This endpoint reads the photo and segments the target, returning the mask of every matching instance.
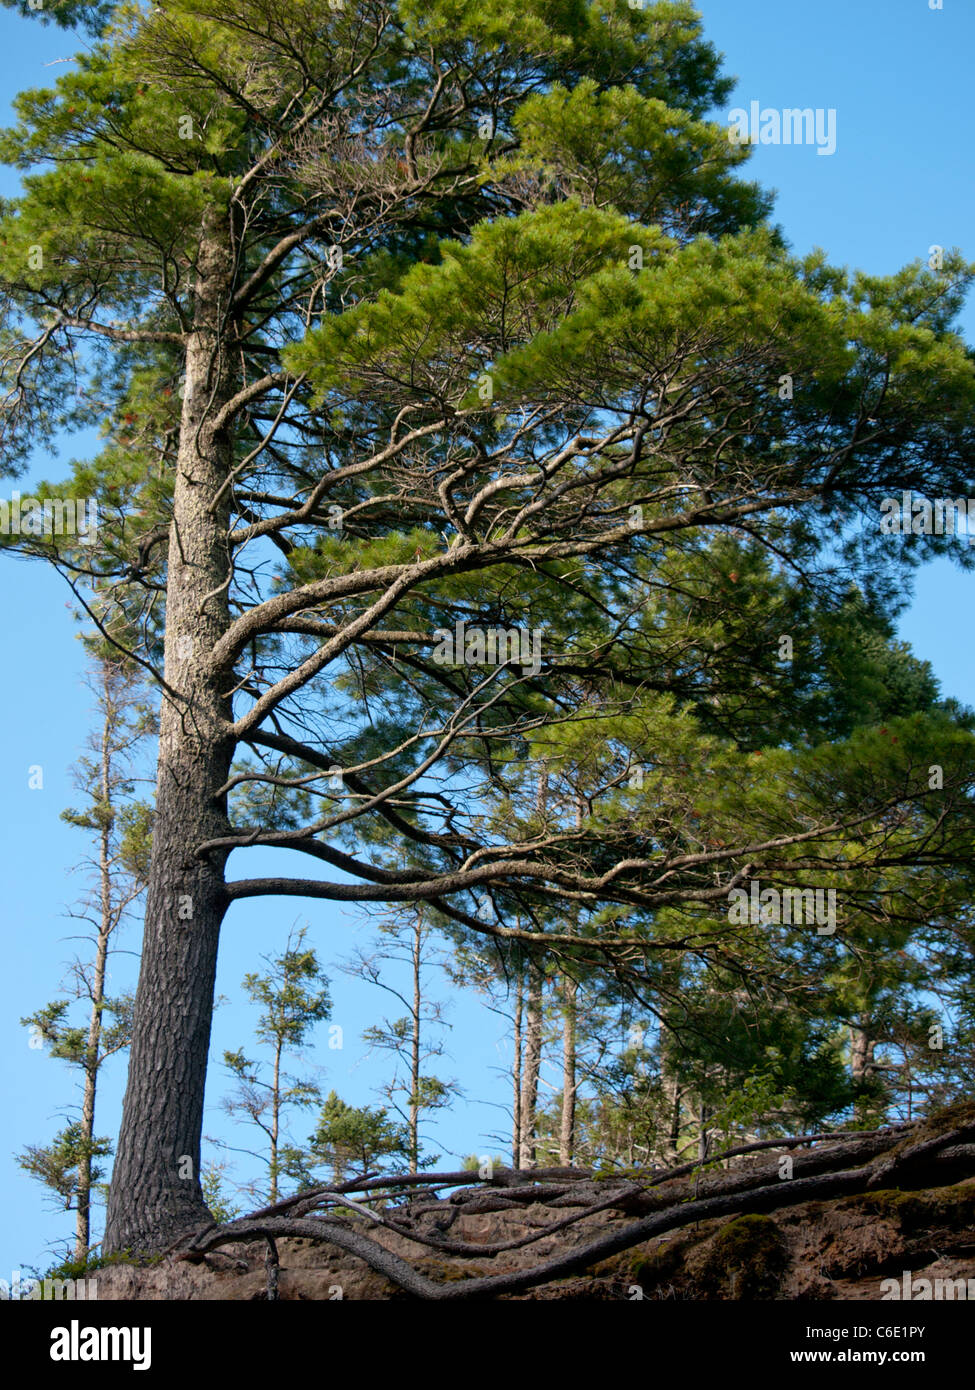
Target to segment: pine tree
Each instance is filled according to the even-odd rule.
[[[443,953],[432,943],[433,929],[425,920],[422,906],[411,911],[408,919],[391,919],[380,925],[380,941],[372,951],[360,951],[354,961],[341,968],[391,994],[407,1010],[403,1016],[369,1025],[362,1038],[372,1048],[388,1052],[394,1060],[394,1072],[381,1089],[395,1112],[405,1121],[409,1138],[410,1172],[417,1173],[421,1166],[420,1116],[447,1106],[461,1091],[455,1081],[441,1079],[428,1069],[429,1061],[444,1054],[443,1030],[447,1027],[442,1004],[430,999],[426,977],[431,967],[443,964]],[[406,965],[408,972],[407,993],[383,977],[389,964]],[[427,1158],[422,1167],[436,1160]]]
[[[331,1091],[323,1104],[315,1131],[309,1141],[308,1153],[311,1163],[324,1163],[329,1166],[333,1182],[340,1183],[350,1177],[364,1177],[367,1173],[397,1171],[412,1155],[412,1143],[408,1128],[390,1119],[385,1108],[354,1107],[341,1100],[336,1091]]]
[[[241,1114],[267,1138],[267,1153],[260,1155],[267,1170],[267,1182],[251,1189],[270,1204],[279,1201],[284,1149],[288,1147],[290,1163],[295,1159],[290,1147],[284,1144],[284,1113],[291,1108],[309,1108],[321,1099],[316,1083],[289,1075],[284,1069],[285,1054],[301,1048],[316,1023],[329,1017],[332,1003],[328,984],[314,951],[306,946],[307,927],[290,931],[284,951],[278,957],[264,957],[269,969],[264,974],[248,973],[241,986],[252,1002],[262,1007],[255,1030],[256,1039],[271,1050],[270,1075],[265,1077],[262,1063],[247,1058],[242,1049],[224,1052],[224,1064],[238,1083],[236,1093],[224,1101],[224,1109],[231,1115]]]
[[[944,497],[972,493],[975,368],[952,327],[971,271],[958,256],[886,277],[861,276],[790,254],[764,222],[770,201],[737,173],[747,154],[710,115],[731,89],[685,0],[440,3],[302,0],[284,14],[266,0],[90,8],[68,1],[57,20],[87,25],[95,40],[51,91],[23,93],[0,155],[31,175],[21,197],[4,206],[0,234],[1,443],[8,469],[65,427],[103,421],[105,447],[62,485],[41,487],[3,543],[57,564],[83,601],[92,572],[141,630],[135,654],[159,679],[162,701],[152,866],[126,1099],[113,1177],[105,1247],[156,1249],[207,1217],[197,1174],[218,936],[228,905],[248,897],[292,895],[354,902],[425,903],[470,932],[629,961],[668,905],[719,902],[745,871],[776,873],[782,840],[819,839],[818,871],[842,881],[855,831],[860,859],[884,856],[878,817],[893,797],[916,809],[914,846],[954,864],[963,838],[923,806],[963,803],[972,760],[962,751],[936,792],[915,773],[874,782],[868,808],[838,756],[816,751],[798,771],[793,813],[753,796],[746,839],[728,823],[691,852],[704,797],[679,798],[676,752],[708,754],[685,712],[689,699],[713,706],[712,728],[803,704],[760,615],[760,556],[787,557],[811,592],[834,597],[857,576],[874,599],[895,596],[905,566],[874,522],[884,499],[938,480]],[[312,794],[316,809],[300,825],[232,819],[227,797],[242,778]],[[287,847],[319,876],[227,879],[234,848]],[[523,791],[546,765],[572,783],[580,766],[604,780],[576,787],[588,809],[580,830],[570,797],[539,813]],[[665,768],[666,819],[619,793],[646,746]],[[97,498],[97,535],[44,526],[44,505]],[[657,610],[674,584],[688,595],[696,620],[678,643]],[[948,537],[909,536],[904,558],[948,549]],[[818,798],[811,825],[797,804],[817,780],[838,799]],[[729,751],[720,767],[727,801],[744,772]],[[737,600],[738,554],[747,558],[751,613]],[[552,909],[569,901],[578,913],[560,933]]]
[[[107,988],[113,944],[145,888],[151,836],[151,808],[135,795],[136,766],[142,747],[154,728],[154,715],[146,700],[145,684],[137,667],[98,643],[89,643],[93,667],[88,684],[95,697],[99,724],[88,740],[89,752],[76,765],[75,784],[85,799],[82,808],[63,811],[62,820],[87,832],[94,839],[95,854],[82,865],[93,876],[93,890],[71,915],[88,927],[95,952],[90,960],[75,959],[70,970],[70,993],[20,1021],[32,1030],[32,1044],[49,1045],[51,1056],[68,1062],[82,1073],[81,1117],[68,1123],[50,1144],[29,1146],[19,1157],[20,1165],[50,1187],[76,1215],[74,1261],[85,1263],[91,1247],[92,1202],[104,1171],[98,1161],[112,1155],[112,1140],[94,1133],[98,1078],[107,1061],[130,1045],[133,1000],[129,994],[111,996]],[[75,1026],[71,1020],[72,1000],[84,1000],[88,1013],[85,1026]]]

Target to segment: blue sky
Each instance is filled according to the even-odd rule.
[[[727,70],[741,79],[731,106],[836,108],[837,151],[827,158],[804,146],[758,146],[749,173],[778,194],[776,217],[798,252],[822,245],[833,260],[881,274],[923,257],[934,243],[974,256],[975,186],[970,169],[975,119],[970,98],[975,12],[970,0],[944,0],[943,11],[931,10],[927,0],[818,0],[814,7],[775,0],[712,0],[701,5],[708,37],[725,53]],[[74,1097],[69,1069],[30,1047],[18,1020],[53,997],[74,949],[66,912],[83,885],[68,871],[84,852],[83,835],[59,821],[59,812],[75,800],[69,773],[90,728],[91,698],[82,684],[83,663],[64,583],[45,567],[0,556],[0,624],[7,678],[0,684],[0,717],[9,734],[0,788],[3,833],[5,969],[0,977],[0,1083],[4,1122],[0,1160],[0,1277],[31,1264],[46,1269],[53,1244],[71,1234],[72,1216],[50,1211],[41,1188],[15,1165],[13,1151],[51,1138]],[[309,921],[309,938],[327,967],[370,936],[369,924],[353,908],[259,900],[235,906],[224,927],[217,992],[229,997],[216,1013],[206,1129],[244,1147],[249,1141],[221,1115],[217,1101],[229,1088],[219,1063],[222,1050],[250,1043],[255,1011],[241,998],[240,982],[264,954],[281,949],[292,922]],[[436,980],[434,994],[451,1002],[448,1053],[438,1071],[461,1082],[468,1094],[430,1133],[444,1157],[499,1150],[486,1136],[507,1128],[500,1021],[474,1001]],[[901,634],[933,667],[946,693],[975,704],[974,665],[964,623],[975,580],[943,560],[920,572],[912,605],[900,623]],[[383,995],[332,970],[333,1020],[344,1029],[343,1051],[328,1051],[324,1024],[315,1034],[307,1069],[323,1068],[319,1080],[353,1103],[372,1103],[385,1070],[381,1057],[366,1058],[360,1032],[388,1009]],[[8,56],[0,82],[0,123],[16,90],[49,83],[74,47],[71,38],[1,10],[0,44]],[[124,1061],[107,1070],[99,1097],[99,1133],[116,1130],[124,1085]],[[84,454],[85,440],[64,448],[61,462],[39,456],[30,476],[56,478],[71,453]],[[234,861],[233,876],[275,871],[275,855],[254,853]],[[115,961],[115,987],[134,981],[135,957],[121,954]],[[28,790],[28,767],[43,766],[44,790]],[[12,171],[0,169],[0,195],[17,190]],[[975,338],[974,303],[963,319],[967,338]],[[137,927],[119,944],[137,950]],[[295,1134],[304,1138],[309,1126],[299,1119]]]

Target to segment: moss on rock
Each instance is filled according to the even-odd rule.
[[[733,1300],[774,1299],[780,1293],[783,1274],[789,1260],[782,1233],[774,1220],[763,1214],[749,1214],[738,1218],[722,1228],[710,1243],[696,1277],[702,1292],[709,1296]]]

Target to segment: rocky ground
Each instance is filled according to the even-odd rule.
[[[891,1279],[972,1280],[975,1286],[975,1106],[970,1104],[915,1128],[794,1150],[795,1177],[783,1183],[780,1166],[785,1150],[743,1157],[717,1168],[661,1180],[609,1179],[559,1169],[533,1175],[504,1172],[491,1182],[442,1193],[415,1192],[408,1200],[374,1207],[396,1230],[380,1226],[363,1213],[325,1207],[323,1199],[285,1205],[198,1236],[162,1258],[144,1265],[122,1263],[96,1271],[98,1299],[284,1300],[378,1300],[467,1296],[466,1282],[475,1298],[622,1300],[881,1300]],[[481,1287],[484,1280],[574,1260],[579,1267],[527,1288]],[[616,1237],[627,1247],[587,1261],[586,1254]],[[806,1191],[825,1194],[815,1200],[796,1200]],[[336,1249],[335,1239],[355,1249]]]

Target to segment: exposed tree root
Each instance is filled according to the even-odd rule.
[[[410,1295],[429,1301],[492,1297],[515,1293],[575,1274],[657,1236],[712,1218],[753,1214],[890,1187],[917,1188],[952,1184],[975,1174],[975,1102],[953,1106],[924,1122],[869,1132],[804,1135],[740,1146],[702,1164],[687,1164],[678,1169],[603,1177],[582,1169],[497,1170],[485,1180],[470,1171],[367,1179],[305,1192],[222,1226],[210,1224],[184,1236],[176,1258],[199,1262],[219,1247],[262,1240],[267,1244],[267,1298],[276,1298],[278,1279],[276,1239],[291,1237],[328,1243],[350,1253]],[[406,1259],[379,1243],[366,1228],[381,1228],[418,1246],[456,1257],[484,1260],[554,1236],[592,1215],[614,1209],[640,1218],[530,1267],[491,1275],[437,1282],[416,1270]],[[446,1232],[457,1214],[542,1205],[554,1210],[572,1207],[572,1214],[541,1221],[536,1229],[518,1238],[486,1244],[450,1239]],[[431,1188],[430,1200],[387,1208],[391,1196]],[[713,1165],[773,1149],[779,1152],[770,1160],[717,1169]],[[782,1153],[798,1149],[791,1160],[791,1177],[781,1165]],[[435,1194],[453,1188],[447,1199]]]

